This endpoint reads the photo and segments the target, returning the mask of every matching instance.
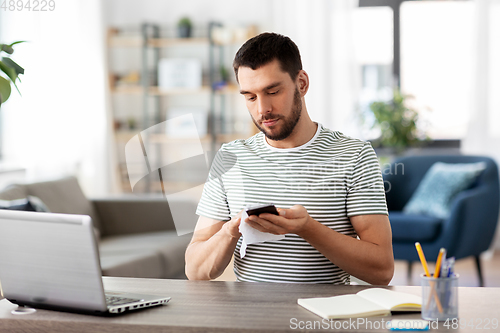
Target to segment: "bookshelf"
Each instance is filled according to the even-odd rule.
[[[127,193],[132,191],[129,177],[131,173],[145,174],[144,167],[127,165],[125,150],[128,142],[142,133],[141,144],[155,147],[149,149],[149,153],[154,152],[154,161],[149,162],[153,165],[157,165],[170,153],[169,146],[180,150],[184,146],[192,145],[193,141],[199,141],[208,155],[212,156],[222,143],[246,137],[251,133],[253,125],[248,117],[245,123],[238,122],[239,126],[234,125],[234,109],[231,105],[238,94],[238,88],[235,82],[223,78],[222,68],[231,73],[228,53],[228,49],[236,49],[247,39],[257,33],[254,26],[247,27],[244,34],[239,33],[239,38],[216,38],[223,28],[222,24],[211,22],[206,30],[191,38],[177,38],[167,31],[162,31],[160,26],[155,24],[142,24],[140,28],[128,29],[108,28],[108,62],[110,89],[112,96],[112,111],[114,126],[114,139],[116,147],[117,168],[120,176],[122,190]],[[202,65],[202,76],[201,85],[194,87],[160,87],[158,74],[160,60],[165,58],[182,58],[197,59]],[[196,119],[201,121],[197,125],[199,136],[188,137],[166,131],[162,133],[151,133],[145,136],[147,129],[164,122],[179,114],[183,110],[194,110]],[[165,193],[165,183],[171,190],[193,186],[201,180],[193,180],[189,173],[181,174],[178,178],[166,180],[148,176],[134,187],[134,192],[155,193]],[[227,37],[227,31],[222,31],[222,35]],[[191,174],[200,173],[192,170]]]

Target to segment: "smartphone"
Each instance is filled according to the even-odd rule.
[[[276,215],[280,215],[279,214],[276,208],[273,204],[266,204],[262,205],[259,205],[248,207],[246,211],[248,215],[248,216],[253,215],[257,215],[257,216],[263,213],[268,213]]]

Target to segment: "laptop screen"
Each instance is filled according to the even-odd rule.
[[[90,216],[0,210],[0,282],[3,296],[16,303],[27,304],[53,305],[57,306],[102,311],[106,311],[98,252]]]

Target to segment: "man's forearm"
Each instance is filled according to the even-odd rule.
[[[219,231],[207,240],[194,242],[189,245],[186,251],[186,269],[185,269],[187,277],[191,280],[208,280],[215,279],[223,273],[230,261],[237,244],[238,238],[231,236],[223,226]]]
[[[337,232],[311,218],[307,228],[306,228],[298,234],[324,255],[328,259],[346,272],[372,284],[387,285],[393,277],[394,263],[392,253],[392,248],[387,248],[377,244],[351,237]]]

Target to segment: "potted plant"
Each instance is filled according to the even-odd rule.
[[[10,96],[11,92],[11,84],[13,84],[19,92],[16,82],[16,80],[19,80],[19,75],[24,73],[24,69],[15,62],[9,57],[2,57],[0,61],[0,105],[8,100]],[[22,41],[18,41],[11,44],[0,44],[0,53],[4,52],[10,55],[14,52],[13,46],[17,44],[22,43]]]
[[[136,118],[132,117],[128,117],[130,118],[127,118],[127,124],[129,129],[131,130],[135,130],[137,127],[137,122]]]
[[[380,137],[373,142],[374,147],[379,147],[388,148],[399,154],[409,146],[416,145],[424,140],[420,139],[425,136],[419,128],[419,111],[414,107],[410,105],[409,100],[413,97],[409,95],[403,95],[399,89],[395,89],[392,100],[388,101],[377,101],[370,104],[370,109],[373,114],[375,121],[372,128],[378,128],[381,132]]]
[[[187,17],[183,17],[178,21],[177,25],[178,37],[183,38],[187,38],[191,37],[192,25],[191,20]]]

